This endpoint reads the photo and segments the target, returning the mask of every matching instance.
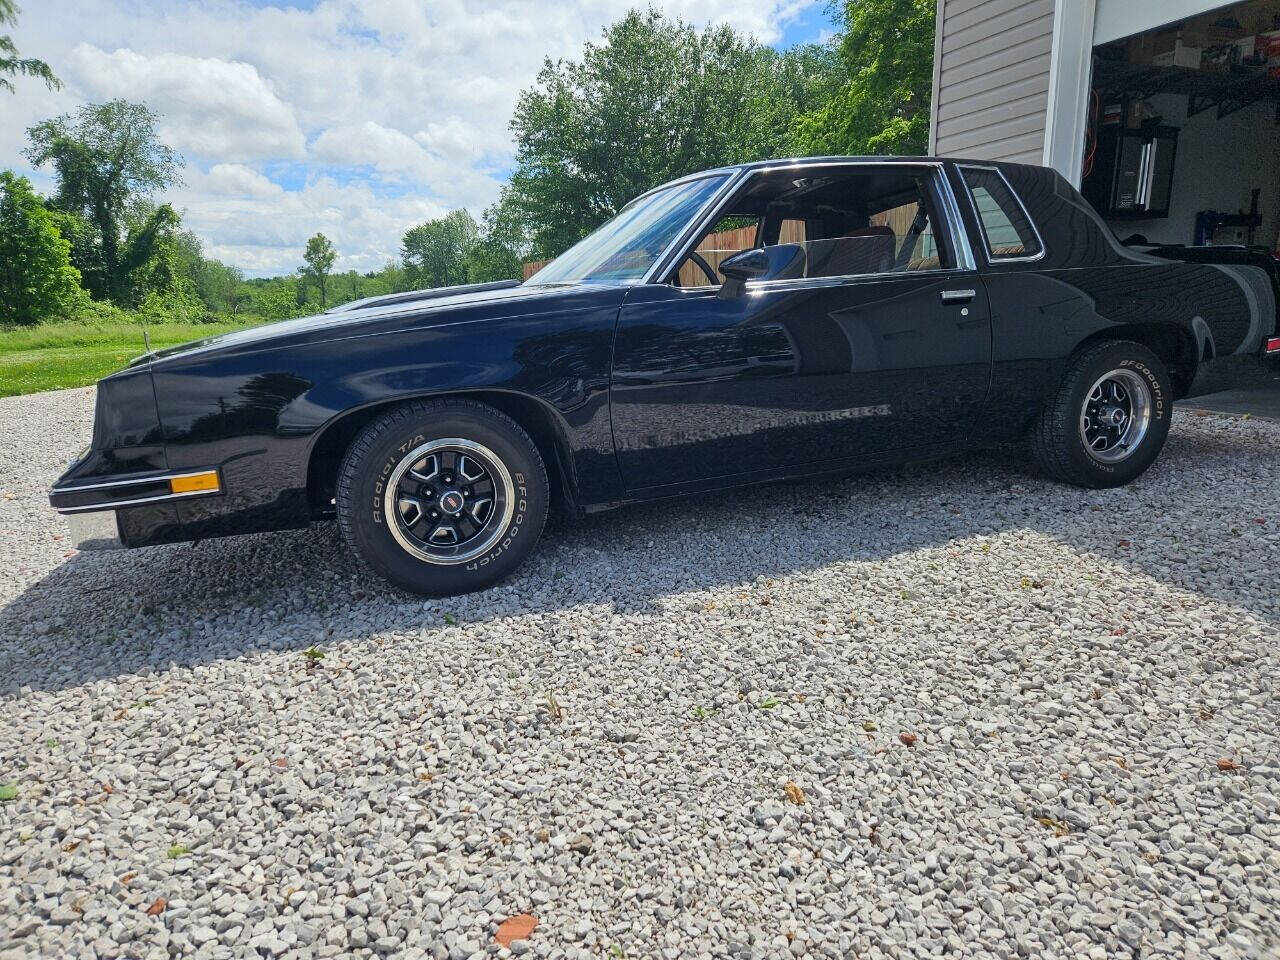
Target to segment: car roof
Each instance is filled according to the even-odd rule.
[[[829,155],[808,157],[778,158],[711,168],[686,175],[658,185],[639,195],[635,199],[674,185],[710,176],[735,174],[746,171],[772,169],[793,169],[836,164],[933,164],[944,163],[977,164],[1002,167],[1020,165],[997,161],[928,156],[872,155],[850,156]]]

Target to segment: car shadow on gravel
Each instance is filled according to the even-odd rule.
[[[1025,536],[1041,537],[1073,552],[1098,557],[1100,569],[1153,579],[1280,624],[1280,608],[1273,593],[1277,543],[1262,520],[1280,473],[1273,451],[1232,435],[1193,431],[1174,432],[1166,456],[1136,484],[1119,490],[1087,491],[1054,485],[1015,466],[1007,452],[975,454],[945,462],[872,472],[836,480],[783,484],[706,494],[629,508],[574,523],[554,518],[537,553],[511,580],[487,592],[440,600],[415,598],[389,587],[358,565],[329,523],[307,529],[108,554],[75,554],[0,610],[0,696],[27,688],[55,690],[109,678],[281,650],[294,650],[463,622],[587,607],[601,614],[662,614],[681,594],[727,587],[751,588],[777,578],[842,565],[868,563],[915,551],[975,549],[980,542],[1015,551]],[[869,572],[843,570],[853,587]],[[1012,533],[1019,541],[1002,547],[999,538]]]

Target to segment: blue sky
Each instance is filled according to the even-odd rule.
[[[23,55],[46,59],[66,85],[57,93],[23,80],[16,96],[0,95],[0,165],[28,174],[41,190],[52,185],[47,171],[31,171],[21,155],[27,126],[83,104],[117,97],[145,101],[162,115],[161,136],[186,157],[185,183],[167,196],[183,213],[185,223],[204,240],[207,253],[259,276],[294,270],[307,237],[320,229],[336,241],[340,268],[375,269],[394,257],[407,227],[463,206],[478,216],[495,197],[510,169],[512,148],[507,125],[518,92],[532,82],[544,56],[572,57],[637,0],[295,0],[61,0],[25,5],[13,37]],[[662,0],[655,5],[692,23],[726,22],[779,48],[826,38],[833,31],[825,3],[812,0]]]
[[[814,3],[805,8],[792,20],[784,24],[779,40],[772,44],[779,50],[802,43],[813,42],[823,42],[835,33],[836,27],[829,13],[829,9],[827,3]]]

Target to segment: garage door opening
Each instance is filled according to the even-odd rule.
[[[1270,256],[1280,255],[1280,0],[1248,0],[1094,48],[1092,88],[1089,105],[1082,190],[1121,239],[1134,246],[1195,247],[1242,246]]]

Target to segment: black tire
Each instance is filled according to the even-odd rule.
[[[1172,410],[1173,387],[1163,362],[1148,348],[1133,341],[1107,341],[1088,346],[1072,359],[1057,391],[1051,396],[1032,429],[1030,439],[1031,454],[1038,467],[1053,480],[1087,488],[1110,488],[1127,484],[1145,472],[1159,454],[1167,438]],[[1127,444],[1118,442],[1129,435],[1120,433],[1111,449],[1105,448],[1110,435],[1097,427],[1100,422],[1108,423],[1117,410],[1124,416],[1127,404],[1129,420],[1120,423],[1138,423],[1132,412],[1146,405],[1145,429]],[[1118,383],[1122,399],[1117,405],[1101,398]],[[1107,417],[1085,416],[1103,410]],[[1092,436],[1094,447],[1086,440]]]
[[[427,596],[444,596],[484,589],[510,574],[532,551],[546,523],[550,493],[545,465],[528,433],[510,417],[486,405],[462,398],[413,401],[397,407],[372,422],[351,444],[338,471],[336,490],[337,517],[344,539],[365,562],[386,579],[407,590]],[[492,492],[488,515],[463,516],[473,503],[445,516],[446,495],[463,491],[467,464],[484,477],[476,487],[474,510],[483,509],[481,487]],[[449,525],[457,544],[417,538],[414,530],[446,531],[432,527],[432,522]],[[451,455],[458,477],[439,472]],[[416,484],[428,469],[438,471],[431,483]],[[465,442],[466,448],[446,442],[455,439]],[[416,515],[416,528],[406,521]]]

